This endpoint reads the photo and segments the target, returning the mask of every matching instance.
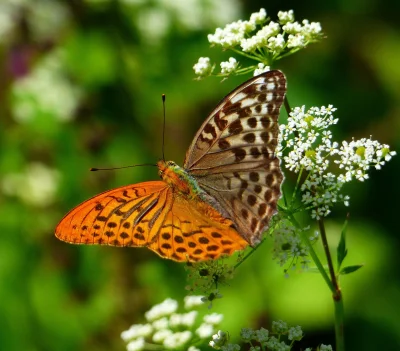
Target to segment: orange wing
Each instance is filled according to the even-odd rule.
[[[198,199],[188,199],[177,193],[163,181],[152,181],[122,187],[102,193],[84,202],[69,212],[61,221],[56,228],[56,236],[61,240],[76,244],[97,244],[119,246],[148,247],[162,257],[180,261],[197,261],[215,259],[225,254],[229,255],[249,245],[237,232],[232,221],[221,216],[216,210],[206,203]]]
[[[118,246],[146,246],[156,238],[165,217],[171,206],[171,202],[168,195],[170,189],[166,183],[161,181],[151,181],[117,188],[98,195],[82,203],[69,212],[60,222],[56,228],[56,236],[61,240],[76,244],[98,244]]]
[[[235,224],[230,220],[224,217],[210,205],[202,201],[198,198],[194,199],[185,198],[184,196],[176,196],[173,200],[173,204],[171,209],[167,214],[161,228],[159,238],[151,243],[148,247],[163,257],[167,257],[176,261],[189,261],[194,262],[212,259],[217,259],[224,255],[232,255],[236,250],[241,250],[248,246],[248,242],[243,239],[235,229]]]

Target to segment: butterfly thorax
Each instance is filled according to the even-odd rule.
[[[202,192],[197,182],[193,177],[189,175],[187,171],[172,161],[168,161],[166,162],[161,160],[157,164],[159,170],[159,174],[162,179],[171,187],[177,192],[182,194],[187,197],[193,199],[199,196]]]

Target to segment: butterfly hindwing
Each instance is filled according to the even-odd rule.
[[[277,201],[280,196],[280,186],[283,178],[275,152],[278,141],[279,126],[278,119],[280,108],[283,102],[286,90],[286,79],[281,71],[269,71],[253,78],[241,85],[223,99],[217,107],[208,117],[196,135],[186,155],[184,166],[187,170],[197,181],[200,186],[220,204],[236,224],[239,232],[249,243],[256,244],[260,239],[262,233],[266,228],[270,218],[276,211]]]
[[[212,259],[216,259],[224,255],[230,255],[234,252],[245,248],[248,244],[238,233],[235,229],[234,223],[230,220],[224,217],[210,205],[199,199],[190,199],[180,196],[174,196],[172,205],[160,229],[159,238],[149,245],[150,248],[161,256],[165,257],[178,261],[191,261],[193,262]]]

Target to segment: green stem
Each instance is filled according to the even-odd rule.
[[[264,237],[260,243],[257,246],[253,247],[251,251],[249,252],[233,267],[235,269],[239,267],[245,260],[257,250],[266,239],[266,237]]]
[[[318,222],[321,238],[326,256],[330,274],[331,280],[331,285],[332,285],[334,289],[333,291],[334,295],[333,296],[335,300],[336,293],[340,292],[340,290],[337,279],[335,274],[332,260],[328,244],[326,232],[324,224],[323,219],[319,219]]]
[[[334,292],[334,288],[332,283],[326,271],[318,257],[308,237],[306,232],[302,230],[300,230],[301,235],[303,240],[306,244],[309,250],[311,256],[313,260],[321,274],[323,278],[332,292]],[[293,224],[299,229],[301,229],[300,225],[292,214],[288,214]]]
[[[344,310],[343,299],[336,274],[335,274],[332,260],[328,244],[326,232],[324,224],[323,219],[318,220],[321,238],[327,259],[333,290],[333,296],[335,312],[335,327],[336,351],[344,351]]]
[[[344,339],[344,309],[343,298],[341,293],[339,289],[339,296],[337,296],[338,300],[334,298],[335,318],[335,333],[336,347],[336,351],[343,351],[345,350]]]
[[[317,255],[306,233],[302,229],[300,232],[303,240],[309,249],[310,255],[325,281],[332,292],[333,296],[335,312],[335,327],[336,351],[344,351],[344,309],[343,300],[337,277],[336,277],[330,252],[327,239],[324,223],[322,219],[318,220],[321,238],[328,264],[330,277],[328,275]],[[285,96],[284,105],[289,116],[290,111],[291,111],[287,96]],[[289,217],[294,225],[301,229],[299,225],[292,213],[289,213]]]
[[[304,168],[305,167],[301,167],[299,174],[297,178],[296,184],[293,192],[290,206],[293,207],[293,205],[296,199],[296,195],[298,190],[302,175]]]
[[[285,94],[284,105],[284,106],[288,116],[289,116],[289,115],[291,111],[291,110],[288,100],[287,96]]]

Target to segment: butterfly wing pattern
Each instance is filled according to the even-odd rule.
[[[163,181],[152,181],[118,188],[105,192],[86,201],[69,212],[58,225],[56,229],[56,236],[61,240],[75,244],[96,244],[116,246],[135,247],[146,246],[163,257],[179,261],[197,261],[219,257],[225,254],[230,254],[247,246],[247,242],[242,238],[233,227],[233,222],[223,217],[209,205],[202,201],[189,200],[181,196],[176,196],[176,192]]]
[[[76,244],[99,244],[119,246],[145,246],[150,242],[152,237],[156,237],[171,205],[170,191],[166,183],[162,181],[152,181],[129,186],[120,187],[100,194],[86,201],[73,209],[61,220],[56,229],[56,236],[61,240]]]
[[[169,161],[159,161],[158,165],[162,181],[153,181],[130,185],[107,191],[88,200],[74,208],[61,220],[56,229],[56,236],[61,240],[76,244],[97,244],[133,247],[145,246],[163,257],[178,261],[198,261],[218,258],[258,243],[271,217],[276,211],[277,202],[280,196],[280,187],[283,177],[279,167],[279,159],[275,156],[278,134],[278,116],[286,90],[286,79],[280,71],[269,71],[249,80],[225,97],[208,117],[196,135],[187,153],[183,169]]]
[[[267,228],[270,219],[276,212],[277,202],[281,195],[280,188],[283,178],[280,168],[280,162],[275,153],[278,140],[279,127],[278,122],[279,112],[286,93],[286,79],[282,72],[275,70],[262,74],[251,79],[240,86],[223,99],[203,124],[194,139],[187,153],[184,166],[206,192],[216,199],[218,203],[236,223],[238,232],[252,245],[258,244],[262,234]]]

